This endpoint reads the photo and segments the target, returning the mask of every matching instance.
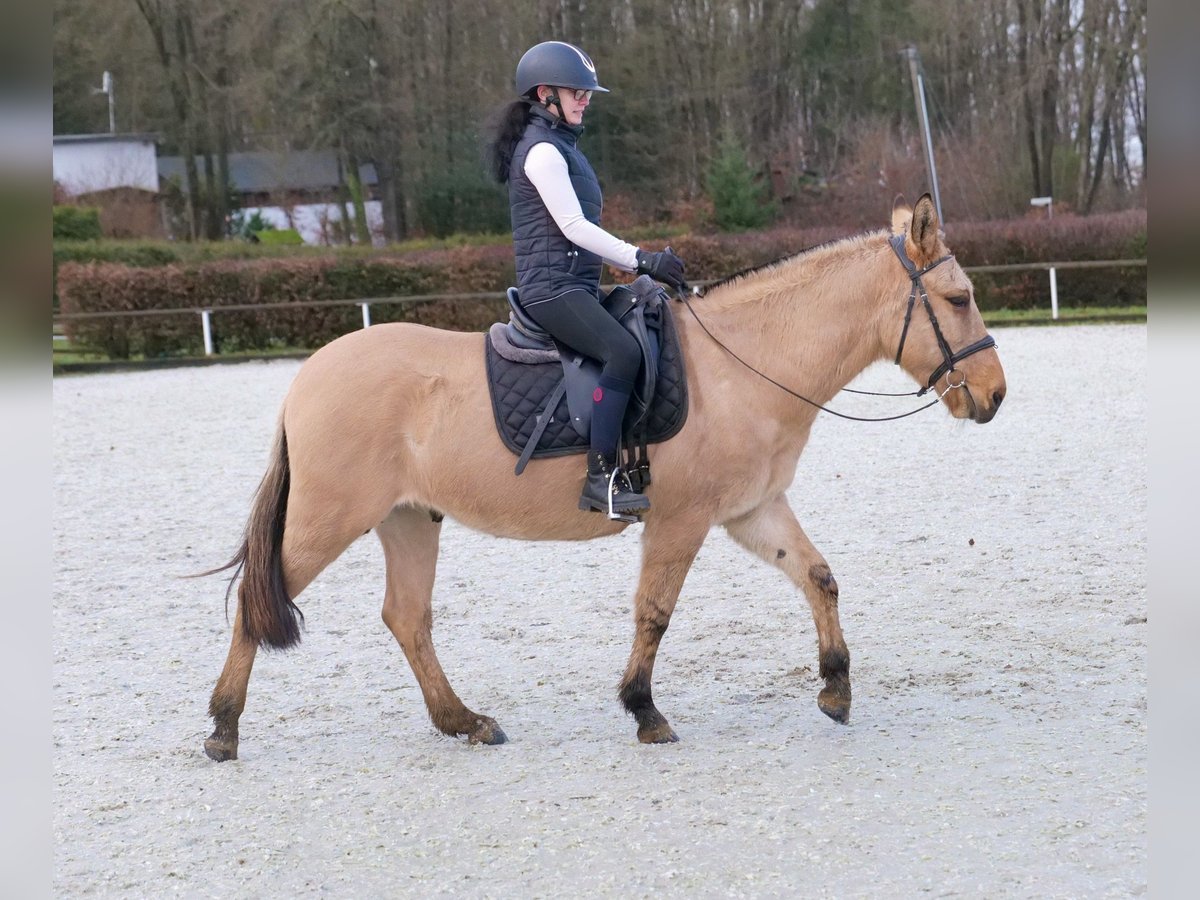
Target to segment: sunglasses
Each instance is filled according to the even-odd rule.
[[[560,88],[560,90],[565,90],[573,97],[576,102],[580,102],[591,99],[593,94],[593,90],[583,89],[578,89]]]

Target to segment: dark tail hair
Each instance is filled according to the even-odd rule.
[[[508,103],[494,114],[489,126],[491,136],[486,146],[485,155],[488,174],[498,182],[502,184],[508,181],[510,167],[516,142],[521,138],[529,119],[530,101],[523,98]]]
[[[286,435],[280,420],[270,464],[256,492],[241,547],[227,564],[198,575],[211,575],[236,567],[226,593],[226,608],[234,584],[241,573],[242,579],[239,595],[242,628],[244,636],[258,645],[271,649],[285,649],[300,642],[303,614],[287,594],[282,565],[282,547],[290,482],[290,472]]]

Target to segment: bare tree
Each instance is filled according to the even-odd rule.
[[[373,164],[389,239],[429,230],[450,212],[455,227],[474,227],[472,198],[485,195],[478,159],[487,113],[512,96],[513,68],[524,49],[545,38],[575,41],[591,51],[612,94],[594,99],[583,142],[610,196],[622,195],[645,216],[662,214],[675,198],[700,197],[717,144],[726,133],[739,140],[753,166],[772,165],[784,192],[802,204],[806,194],[786,185],[825,185],[838,197],[860,192],[865,205],[919,144],[900,49],[912,42],[922,53],[935,139],[943,149],[945,192],[977,215],[1010,214],[1026,207],[1029,194],[1057,194],[1078,209],[1140,201],[1147,157],[1146,0],[976,0],[967,8],[955,0],[614,0],[538,0],[517,5],[505,0],[318,0],[303,4],[236,4],[229,0],[138,0],[115,7],[107,0],[74,0],[55,26],[56,124],[96,122],[87,79],[110,67],[126,86],[119,115],[129,129],[159,131],[185,160],[188,231],[196,237],[220,235],[227,210],[228,154],[236,149],[331,149],[341,158],[346,206],[361,204],[358,165]],[[832,194],[813,186],[812,200],[828,211]]]

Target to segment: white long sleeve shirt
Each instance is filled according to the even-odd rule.
[[[524,171],[561,231],[572,243],[598,255],[608,264],[628,272],[637,271],[637,247],[621,240],[586,219],[570,179],[567,163],[559,150],[551,143],[541,142],[530,148],[525,158]]]

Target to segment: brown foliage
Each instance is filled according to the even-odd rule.
[[[81,195],[75,198],[76,202],[99,208],[101,226],[104,237],[120,239],[139,238],[163,238],[164,232],[158,199],[153,193],[133,188],[114,188]]]

